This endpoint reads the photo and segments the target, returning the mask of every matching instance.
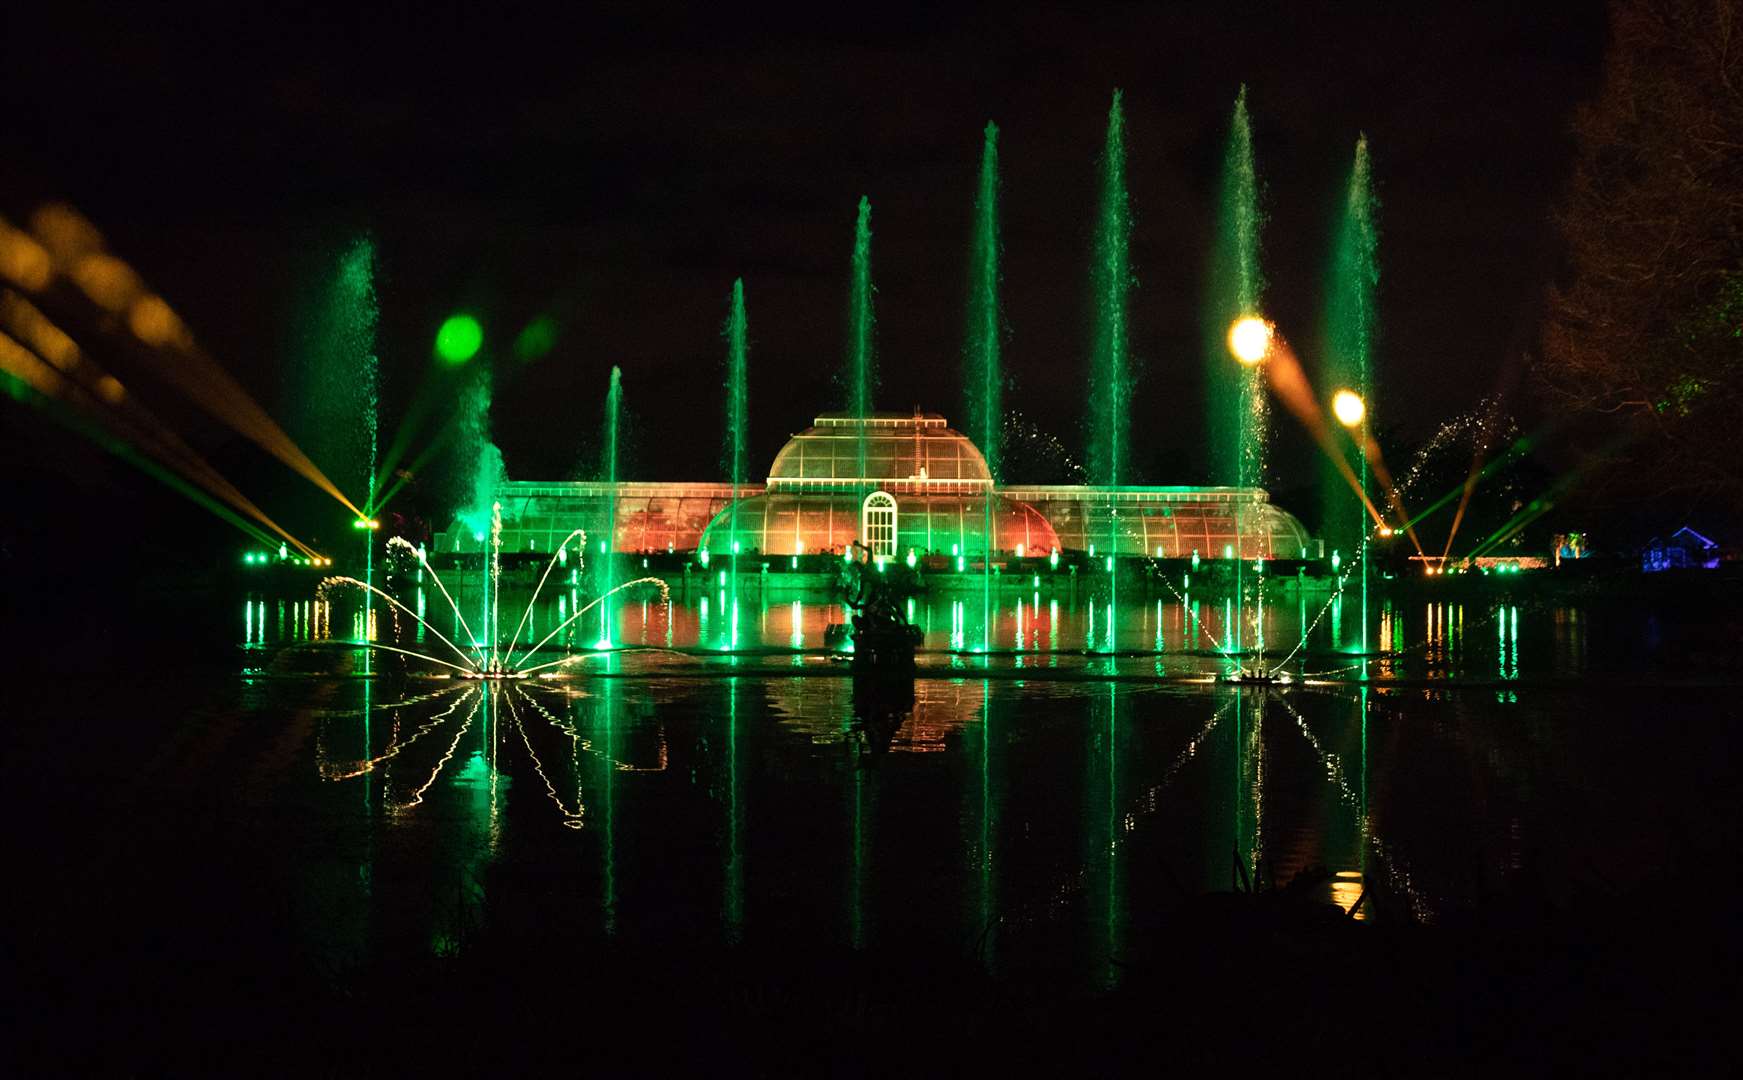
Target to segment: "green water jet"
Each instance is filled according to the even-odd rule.
[[[1378,201],[1374,195],[1368,144],[1364,135],[1358,139],[1350,176],[1342,203],[1330,273],[1326,307],[1321,385],[1329,392],[1339,388],[1350,388],[1366,402],[1365,414],[1344,451],[1365,492],[1368,480],[1368,464],[1358,446],[1369,438],[1369,428],[1375,408],[1372,362],[1378,327],[1377,296],[1379,277],[1377,218]],[[1322,530],[1331,548],[1361,553],[1361,611],[1360,652],[1368,652],[1368,562],[1365,549],[1368,521],[1365,508],[1330,461],[1321,468]]]
[[[848,357],[849,363],[849,412],[859,422],[856,455],[859,477],[864,478],[867,472],[868,434],[864,420],[871,415],[875,380],[874,361],[875,320],[873,306],[874,296],[870,266],[870,222],[871,206],[867,197],[863,196],[859,200],[851,262]]]
[[[1231,325],[1241,318],[1260,316],[1264,283],[1259,263],[1261,229],[1263,222],[1247,104],[1247,91],[1244,85],[1237,95],[1225,151],[1218,206],[1217,231],[1210,272],[1210,293],[1205,309],[1207,414],[1210,419],[1216,483],[1240,487],[1264,486],[1264,454],[1268,422],[1268,403],[1261,365],[1232,362],[1225,340]],[[1235,656],[1242,654],[1245,635],[1244,544],[1240,542],[1241,524],[1237,515],[1236,576],[1239,608],[1231,634]]]
[[[604,535],[598,544],[599,560],[597,583],[602,600],[612,589],[612,567],[614,556],[619,464],[619,440],[622,399],[621,369],[614,365],[611,369],[604,413],[601,472],[608,491]],[[600,603],[600,627],[599,648],[610,648],[612,643],[609,601]]]
[[[733,600],[736,605],[741,545],[738,528],[739,499],[746,472],[746,456],[745,443],[748,419],[747,376],[748,349],[747,336],[748,331],[743,282],[741,278],[735,280],[732,288],[729,313],[723,332],[727,342],[727,378],[725,450],[728,457],[728,470],[732,493],[728,519],[733,587]]]
[[[1110,607],[1117,605],[1118,520],[1111,490],[1128,481],[1127,466],[1131,388],[1129,337],[1129,302],[1135,281],[1130,260],[1130,237],[1133,219],[1127,187],[1122,91],[1114,90],[1101,162],[1100,206],[1091,275],[1093,311],[1089,423],[1089,469],[1092,482],[1109,488],[1106,537],[1109,566]],[[1113,650],[1113,625],[1110,620],[1106,648]]]
[[[1264,487],[1265,448],[1268,435],[1268,402],[1260,366],[1231,362],[1226,341],[1229,327],[1240,318],[1261,315],[1265,283],[1260,266],[1260,235],[1264,222],[1247,105],[1247,90],[1243,85],[1236,100],[1224,158],[1204,332],[1208,415],[1212,424],[1212,446],[1218,449],[1214,475],[1216,483],[1244,487]]]
[[[1003,319],[1000,300],[1001,252],[999,232],[998,127],[989,121],[984,130],[980,173],[976,199],[971,257],[965,360],[965,412],[970,432],[980,446],[994,485],[999,481],[1001,461]],[[990,647],[992,564],[996,533],[991,491],[983,499],[983,649]]]

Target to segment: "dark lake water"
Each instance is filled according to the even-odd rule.
[[[705,596],[619,603],[603,625],[590,613],[546,647],[585,647],[608,635],[617,650],[561,665],[543,678],[484,684],[356,646],[364,615],[352,600],[250,595],[204,616],[227,644],[206,662],[37,689],[12,758],[13,790],[55,827],[26,826],[24,843],[84,898],[132,895],[109,919],[169,926],[190,918],[273,925],[304,956],[337,970],[383,954],[452,955],[482,923],[499,917],[622,941],[734,941],[773,934],[858,950],[916,938],[945,942],[987,970],[1046,954],[1075,985],[1114,986],[1137,934],[1156,932],[1150,913],[1257,873],[1279,881],[1323,867],[1314,895],[1348,909],[1370,884],[1359,917],[1390,913],[1433,924],[1529,879],[1569,903],[1591,889],[1656,898],[1642,918],[1672,918],[1679,902],[1670,885],[1731,860],[1737,840],[1734,684],[1652,676],[1631,663],[1671,630],[1635,613],[1517,602],[1377,604],[1365,683],[1354,607],[1274,603],[1262,617],[1266,652],[1299,677],[1287,690],[1217,684],[1232,613],[1168,596],[1116,608],[1110,656],[1106,605],[1038,594],[1000,604],[983,653],[980,597],[918,599],[912,617],[927,633],[913,688],[868,687],[822,647],[836,605]],[[561,625],[577,601],[562,594],[531,612],[523,642]],[[466,640],[452,612],[425,633],[404,625],[396,641],[437,655],[434,630]],[[481,610],[481,596],[458,592],[461,610]]]

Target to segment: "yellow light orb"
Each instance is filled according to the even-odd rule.
[[[1365,415],[1365,404],[1362,398],[1352,391],[1346,389],[1337,391],[1332,400],[1332,410],[1338,421],[1346,427],[1353,428],[1360,425]]]
[[[1254,364],[1264,359],[1270,349],[1273,330],[1271,325],[1258,317],[1248,316],[1238,320],[1231,325],[1227,341],[1231,353],[1243,364]]]

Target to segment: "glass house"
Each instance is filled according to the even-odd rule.
[[[550,551],[575,527],[587,529],[591,545],[609,532],[618,552],[729,552],[736,536],[741,553],[784,556],[842,552],[857,540],[881,555],[980,555],[990,528],[994,553],[1076,551],[1157,557],[1319,558],[1322,547],[1296,519],[1256,488],[1044,485],[996,485],[978,446],[939,415],[882,413],[860,418],[827,413],[788,441],[774,459],[765,483],[737,487],[719,483],[508,482],[501,490],[505,551]],[[437,551],[481,551],[484,539],[458,524],[437,538]]]

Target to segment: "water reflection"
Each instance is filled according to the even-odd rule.
[[[1582,675],[1590,663],[1593,616],[1579,608],[1534,609],[1512,602],[1387,601],[1374,611],[1375,657],[1351,656],[1362,621],[1347,599],[1288,593],[1289,580],[1265,584],[1265,605],[1237,611],[1231,598],[1125,592],[1121,601],[1031,589],[988,605],[947,595],[914,597],[911,618],[927,632],[919,679],[889,685],[850,677],[823,643],[844,617],[839,605],[710,589],[686,603],[621,603],[610,612],[617,650],[589,655],[564,677],[489,684],[432,679],[387,663],[370,679],[366,651],[331,636],[330,603],[267,597],[245,599],[240,634],[251,672],[293,676],[263,691],[266,701],[320,687],[314,767],[322,816],[352,837],[341,887],[322,871],[330,930],[360,944],[413,939],[438,952],[459,949],[478,920],[528,905],[518,890],[539,889],[573,922],[609,936],[705,931],[733,943],[772,929],[866,949],[919,934],[946,935],[993,969],[1057,946],[1090,985],[1112,985],[1150,916],[1190,892],[1275,887],[1306,873],[1319,899],[1364,916],[1387,905],[1428,920],[1470,894],[1472,865],[1517,866],[1525,849],[1570,835],[1544,802],[1545,772],[1576,788],[1592,782],[1517,717],[1544,713],[1529,691],[1537,680]],[[1287,691],[1216,683],[1239,631],[1247,648],[1310,678]],[[587,599],[569,588],[527,614],[528,626],[558,627]],[[377,629],[385,644],[416,639],[384,609]],[[366,637],[369,615],[341,606],[341,624]],[[461,590],[460,607],[477,613],[481,597]]]
[[[527,890],[564,911],[565,924],[612,936],[714,934],[727,943],[770,932],[863,948],[941,934],[994,970],[1057,949],[1089,985],[1114,985],[1139,931],[1186,893],[1275,887],[1307,874],[1319,899],[1366,917],[1381,905],[1427,920],[1470,898],[1474,865],[1502,875],[1534,847],[1601,844],[1540,800],[1548,781],[1596,784],[1589,759],[1571,764],[1506,716],[1531,706],[1478,690],[1291,689],[1044,680],[983,671],[884,685],[843,677],[770,675],[746,656],[714,677],[637,675],[631,655],[609,655],[591,678],[492,684],[390,680],[323,682],[314,744],[319,823],[355,838],[343,887],[324,876],[326,930],[372,947],[413,940],[440,954],[460,948],[477,922],[528,908]],[[1453,609],[1418,624],[1456,656],[1470,615]],[[1514,665],[1511,610],[1497,631],[1507,667]],[[767,630],[790,634],[794,611],[784,603]],[[295,682],[270,693],[301,694]]]

